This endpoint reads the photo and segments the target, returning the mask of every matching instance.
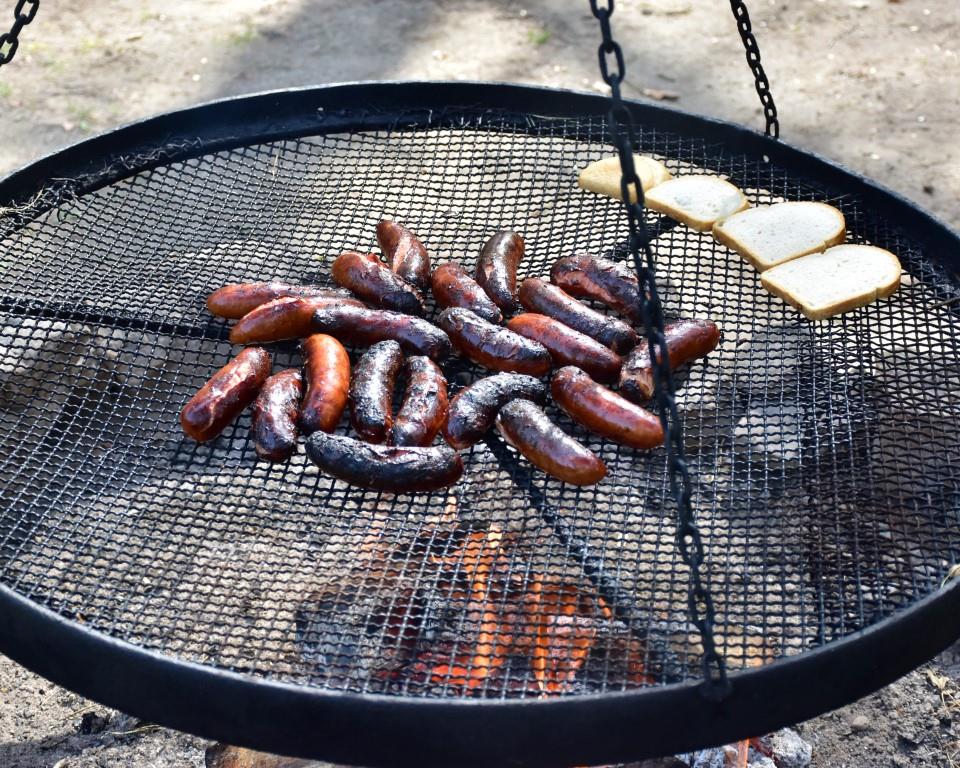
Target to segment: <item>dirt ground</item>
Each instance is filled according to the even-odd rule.
[[[465,0],[356,0],[350,3],[292,0],[166,0],[44,0],[36,22],[25,30],[18,59],[0,72],[0,173],[67,144],[142,116],[215,98],[273,88],[362,79],[476,79],[517,81],[601,91],[596,65],[597,28],[585,0]],[[954,0],[752,0],[751,10],[787,141],[819,152],[898,190],[957,228],[960,224],[960,5]],[[728,7],[722,0],[618,0],[614,28],[626,51],[629,96],[666,98],[681,108],[761,127],[761,114]],[[201,766],[206,743],[200,739],[149,726],[81,699],[0,658],[0,768],[127,766]],[[876,695],[798,727],[813,747],[814,765],[825,768],[891,766],[950,767],[960,765],[960,650],[955,650]]]

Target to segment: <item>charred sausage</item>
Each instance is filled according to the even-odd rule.
[[[519,288],[519,300],[527,311],[550,316],[569,327],[598,341],[615,352],[622,355],[630,351],[639,341],[637,333],[622,320],[602,314],[571,296],[559,287],[537,277],[524,279]]]
[[[437,361],[445,360],[452,352],[452,345],[446,333],[426,320],[397,312],[342,305],[318,309],[312,317],[312,327],[314,331],[329,333],[352,345],[367,346],[389,339],[396,341],[406,352],[427,356]]]
[[[602,381],[615,381],[623,364],[622,358],[597,341],[575,330],[548,316],[534,313],[523,313],[511,319],[507,324],[507,328],[527,338],[537,341],[547,349],[557,365],[573,365],[586,371],[595,378]]]
[[[317,432],[306,441],[307,456],[329,475],[359,487],[398,493],[431,491],[453,485],[463,474],[462,460],[457,452],[445,445],[430,447],[397,447],[368,444],[349,437],[325,434]]]
[[[330,306],[344,306],[365,307],[357,298],[338,297],[285,297],[262,304],[248,313],[230,330],[230,342],[236,344],[266,343],[305,337],[312,333],[312,314],[318,309]]]
[[[363,439],[369,442],[384,443],[393,425],[392,403],[396,378],[403,364],[403,354],[398,343],[390,339],[373,345],[361,358],[356,366],[350,386],[349,395],[351,410],[351,424]]]
[[[719,343],[720,335],[719,329],[714,323],[704,320],[681,320],[665,325],[664,334],[671,370],[705,356],[711,352]],[[627,358],[621,371],[619,388],[623,396],[635,402],[643,402],[652,398],[655,391],[652,363],[647,340],[643,339]]]
[[[274,462],[282,461],[290,457],[296,449],[297,426],[302,389],[302,376],[300,370],[288,369],[274,375],[266,380],[254,403],[251,430],[255,449],[259,457]]]
[[[538,342],[526,338],[503,327],[493,325],[468,310],[461,308],[447,308],[439,315],[438,324],[446,332],[454,346],[464,355],[474,362],[494,370],[521,373],[537,376],[545,374],[551,368],[551,357],[546,348]]]
[[[632,269],[625,264],[602,258],[588,255],[577,255],[559,259],[554,265],[551,271],[552,282],[574,297],[597,300],[609,306],[635,324],[642,324],[642,319],[639,308],[639,282]]]
[[[212,376],[186,404],[180,413],[180,423],[186,435],[200,442],[206,442],[215,438],[251,403],[270,374],[271,362],[269,354],[263,348],[251,347],[245,349]]]
[[[655,415],[627,400],[591,379],[584,371],[568,365],[556,372],[551,382],[551,391],[554,401],[575,421],[590,431],[624,445],[639,449],[649,449],[662,444],[664,440],[664,432],[660,421]]]
[[[385,219],[379,222],[376,229],[378,243],[393,272],[422,291],[428,290],[430,286],[430,259],[424,246],[418,237],[409,229],[395,222]]]
[[[426,356],[412,356],[406,361],[407,382],[404,398],[390,434],[390,442],[397,446],[423,446],[431,444],[440,430],[446,422],[448,410],[447,382],[440,368]]]
[[[598,457],[555,425],[538,405],[526,400],[519,399],[511,402],[501,408],[496,422],[499,432],[506,442],[514,447],[538,468],[562,481],[577,485],[591,485],[600,481],[606,474],[606,466]]]
[[[476,280],[497,306],[505,313],[518,312],[521,308],[517,299],[516,278],[517,268],[524,255],[525,245],[523,238],[514,231],[501,231],[494,234],[483,247],[479,256],[476,269]]]
[[[300,426],[302,433],[308,434],[318,431],[328,432],[333,430],[339,422],[347,403],[350,383],[350,363],[348,354],[340,342],[330,336],[322,334],[313,334],[305,339],[302,346],[304,361],[304,375],[306,390],[301,409]]]
[[[476,443],[492,426],[501,407],[514,399],[528,399],[542,404],[546,397],[546,387],[537,379],[526,375],[507,373],[500,373],[475,382],[457,394],[450,403],[447,422],[444,428],[444,439],[455,449],[465,449]]]
[[[394,273],[373,256],[367,256],[354,252],[347,252],[340,255],[333,263],[331,269],[332,277],[336,283],[350,290],[359,297],[385,309],[416,315],[423,315],[425,311],[421,294],[415,287]]]
[[[347,290],[310,285],[297,285],[280,281],[270,281],[227,285],[210,294],[206,303],[208,309],[212,314],[229,319],[239,319],[261,305],[279,298],[292,297],[353,298]]]
[[[460,307],[470,310],[485,320],[496,325],[502,323],[503,315],[487,294],[473,278],[469,276],[459,263],[451,262],[438,266],[434,271],[432,277],[432,292],[439,306],[444,307]]]

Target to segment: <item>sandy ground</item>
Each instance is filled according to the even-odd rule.
[[[202,3],[119,0],[45,0],[35,23],[25,30],[17,61],[0,72],[0,173],[57,148],[129,120],[215,98],[272,88],[361,79],[477,79],[518,81],[602,91],[596,68],[597,30],[585,0],[465,1],[367,0],[344,3],[285,0],[206,0]],[[827,156],[893,187],[957,228],[960,221],[960,2],[951,0],[753,0],[753,18],[780,111],[784,139]],[[719,0],[617,0],[615,31],[626,51],[629,96],[666,95],[681,108],[761,127],[760,111],[727,4]],[[65,692],[0,657],[0,768],[123,766],[200,766],[206,742],[143,724]],[[863,702],[799,726],[814,748],[814,765],[826,768],[890,766],[960,766],[960,744],[955,720],[960,714],[960,652],[953,652]]]

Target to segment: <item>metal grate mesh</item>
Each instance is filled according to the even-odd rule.
[[[545,275],[556,258],[578,251],[616,253],[626,229],[619,206],[576,188],[576,170],[607,153],[600,121],[528,118],[465,111],[430,118],[416,129],[363,131],[248,146],[159,166],[62,203],[0,240],[0,583],[112,636],[184,658],[269,678],[329,688],[426,696],[541,696],[529,653],[497,654],[519,632],[516,595],[569,605],[565,651],[589,650],[552,691],[561,694],[610,691],[697,676],[695,639],[684,618],[686,577],[675,548],[662,451],[644,455],[591,438],[555,412],[558,422],[602,455],[611,472],[598,487],[578,490],[536,473],[495,440],[469,451],[465,479],[446,494],[395,496],[357,490],[323,476],[300,455],[280,467],[259,463],[247,438],[247,415],[210,446],[198,446],[182,436],[175,418],[184,400],[233,354],[222,324],[203,309],[205,295],[227,282],[272,278],[328,282],[328,260],[343,250],[372,248],[375,223],[384,215],[405,222],[421,235],[436,262],[458,257],[468,266],[494,229],[516,228],[529,244],[521,275]],[[872,242],[897,252],[908,274],[894,298],[830,322],[810,323],[761,288],[755,271],[709,236],[651,217],[666,315],[713,318],[724,332],[720,348],[679,376],[679,396],[718,615],[719,643],[734,670],[821,645],[883,618],[933,590],[960,553],[960,441],[955,430],[960,411],[956,287],[897,222],[879,220],[857,200],[721,146],[641,128],[638,149],[661,158],[674,173],[705,172],[726,174],[756,205],[786,199],[824,200],[844,210],[851,242]],[[295,344],[277,347],[274,370],[299,364]],[[479,372],[455,360],[446,367],[456,387]],[[617,618],[598,596],[616,590]],[[476,562],[486,563],[487,577],[478,588]]]

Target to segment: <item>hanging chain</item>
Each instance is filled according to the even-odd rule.
[[[746,54],[746,59],[755,79],[755,84],[763,109],[766,122],[765,134],[774,138],[778,138],[780,132],[776,106],[770,88],[769,82],[762,65],[759,47],[755,37],[752,32],[752,26],[747,8],[744,0],[730,0],[731,8],[735,17]]]
[[[688,615],[699,632],[703,651],[702,665],[705,695],[713,699],[721,699],[730,691],[725,662],[717,650],[713,632],[715,614],[713,602],[701,572],[704,556],[702,540],[695,523],[691,502],[691,480],[682,442],[682,428],[674,397],[675,390],[664,333],[664,319],[654,277],[654,259],[644,219],[642,186],[634,165],[633,156],[635,137],[631,114],[621,97],[621,85],[626,74],[622,49],[612,36],[610,21],[615,0],[590,0],[591,11],[600,23],[602,39],[598,52],[601,75],[612,91],[608,121],[611,140],[617,151],[621,165],[621,193],[629,224],[629,247],[639,281],[640,309],[653,365],[656,403],[667,436],[666,446],[670,485],[678,510],[677,544],[682,558],[689,568]]]
[[[14,12],[14,21],[10,31],[0,34],[0,66],[9,63],[16,53],[19,45],[19,35],[24,26],[28,25],[35,17],[41,0],[18,0]]]

